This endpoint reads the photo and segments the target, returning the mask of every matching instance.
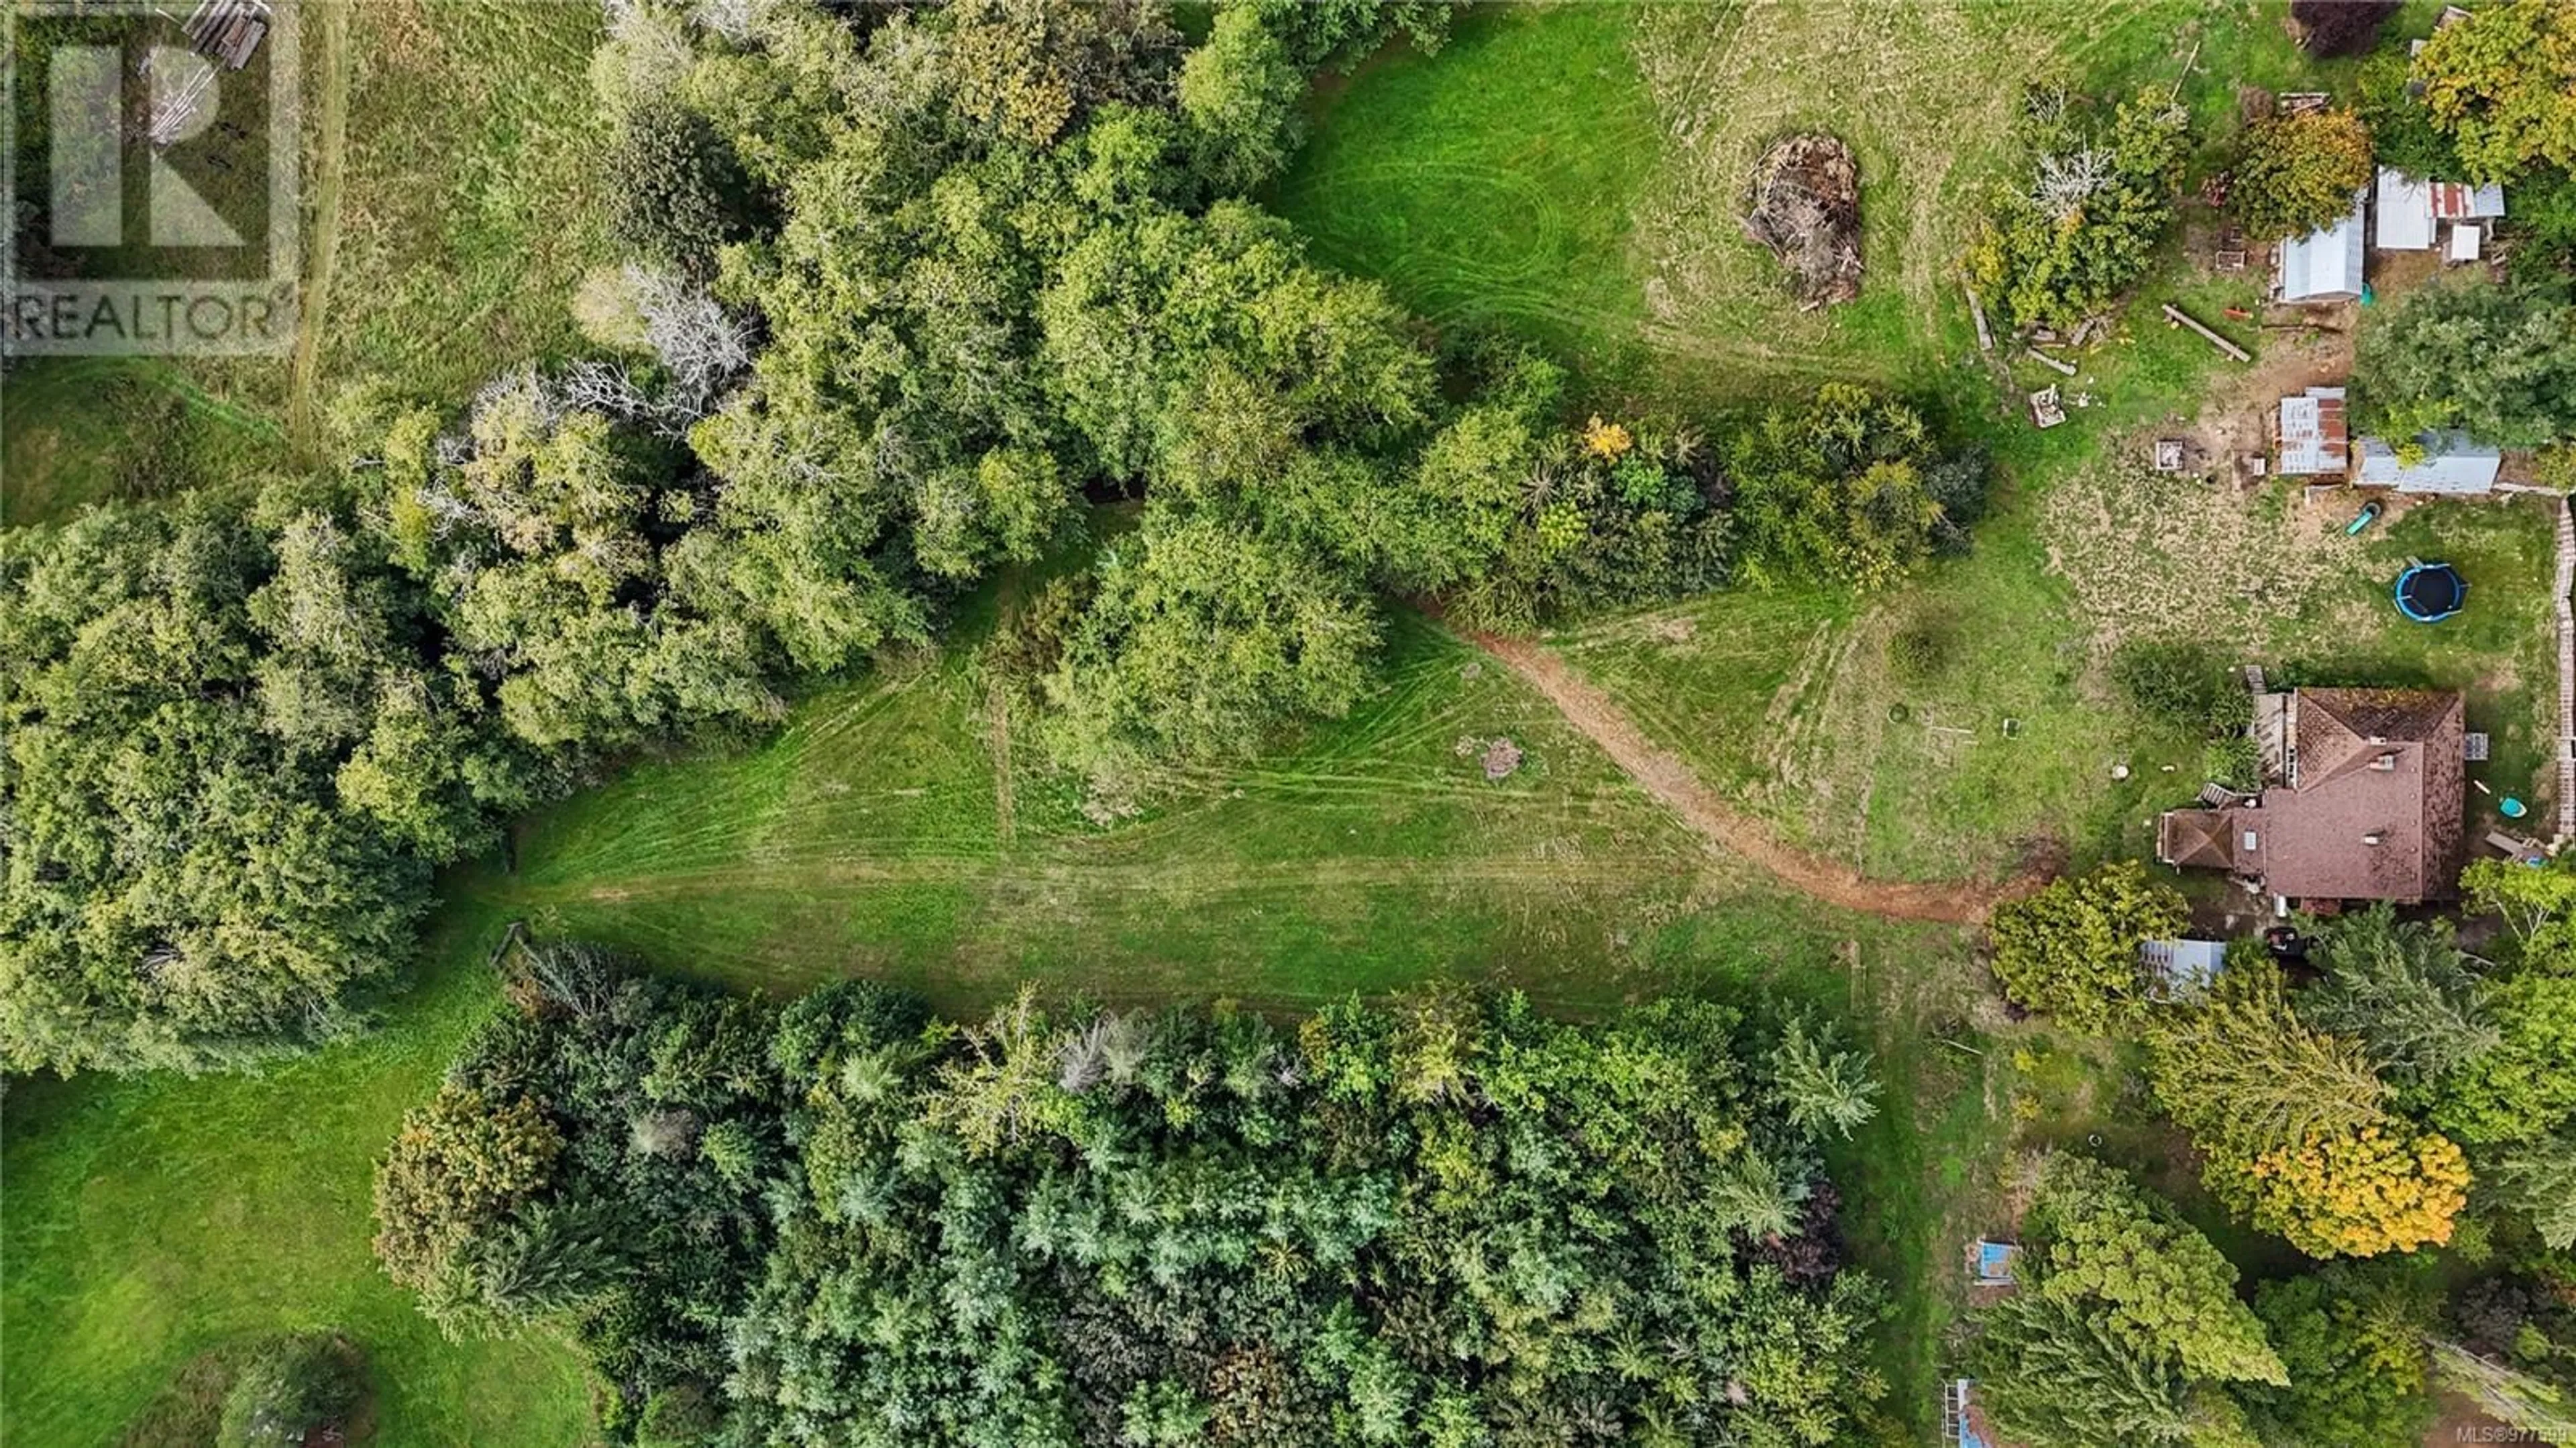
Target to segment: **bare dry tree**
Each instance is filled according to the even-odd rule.
[[[2033,191],[2033,201],[2044,214],[2061,222],[2078,213],[2087,201],[2107,186],[2114,172],[2111,154],[2098,148],[2084,147],[2067,152],[2040,156]]]

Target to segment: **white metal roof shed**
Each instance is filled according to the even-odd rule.
[[[2351,212],[2331,226],[2281,244],[2278,250],[2278,296],[2285,302],[2358,298],[2364,283],[2364,206],[2367,190],[2356,192]]]
[[[2382,168],[2377,172],[2376,245],[2380,250],[2411,251],[2432,249],[2436,237],[2430,186],[2391,168]]]
[[[2405,493],[2478,494],[2491,491],[2501,467],[2500,451],[2475,443],[2465,433],[2453,430],[2421,434],[2418,439],[2426,451],[2422,461],[2410,467],[2401,463],[2391,445],[2375,437],[2360,440],[2360,464],[2356,482],[2366,486],[2388,486]]]

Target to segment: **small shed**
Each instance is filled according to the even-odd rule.
[[[2219,941],[2176,938],[2144,941],[2139,948],[2140,965],[2147,981],[2149,996],[2158,999],[2172,999],[2205,993],[2224,968],[2226,944]]]
[[[2022,1251],[2018,1244],[1981,1237],[1969,1243],[1966,1252],[1966,1268],[1971,1285],[1980,1288],[2007,1288],[2016,1285],[2017,1260]]]
[[[2346,389],[2319,386],[2280,400],[2278,432],[2279,473],[2292,476],[2343,475],[2350,469]]]
[[[2282,302],[2358,300],[2364,284],[2365,200],[2368,190],[2356,191],[2351,211],[2332,225],[2279,245],[2276,255],[2275,293]]]
[[[2483,248],[2483,233],[2480,225],[2473,222],[2462,222],[2453,227],[2446,256],[2451,263],[2462,263],[2480,260]]]
[[[1943,1384],[1944,1411],[1943,1440],[1947,1448],[2000,1448],[1999,1440],[1995,1437],[1975,1396],[1975,1380],[1957,1377]]]
[[[2364,486],[2390,487],[2401,493],[2473,495],[2491,492],[2501,468],[2501,454],[2497,449],[2472,442],[2465,433],[2452,430],[2420,434],[2417,440],[2424,452],[2421,460],[2412,464],[2402,461],[2393,447],[2382,439],[2365,437],[2359,441],[2356,482]]]
[[[2456,221],[2497,219],[2506,216],[2504,192],[2500,184],[2473,185],[2457,182],[2432,182],[2425,186],[2432,217],[2439,221]]]
[[[2420,251],[2432,248],[2436,237],[2429,185],[2392,168],[2382,168],[2377,172],[2376,223],[2375,243],[2378,249],[2392,251]]]
[[[2440,223],[2454,223],[2451,247],[2477,246],[2475,238],[2463,244],[2457,232],[2464,226],[2474,231],[2476,223],[2505,216],[2505,197],[2501,185],[2419,180],[2392,168],[2380,168],[2376,180],[2375,246],[2388,251],[2421,251],[2434,249]]]

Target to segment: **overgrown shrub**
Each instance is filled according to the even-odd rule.
[[[2125,861],[2101,867],[2087,876],[2059,878],[2031,896],[1997,905],[1989,925],[1992,971],[2008,996],[2023,1007],[2050,1013],[2069,1029],[2100,1034],[2135,1024],[2144,1002],[2139,947],[2144,941],[2178,934],[2188,919],[2184,901],[2175,891],[2152,880],[2138,862]]]
[[[1914,619],[1891,635],[1888,644],[1888,661],[1892,672],[1903,682],[1919,685],[1931,682],[1945,674],[1956,656],[1959,641],[1957,620],[1946,613],[1928,613]]]
[[[2247,133],[2227,203],[2251,242],[2267,243],[2305,234],[2350,213],[2356,194],[2373,176],[2371,139],[2363,122],[2349,111],[2319,110],[2272,117],[2256,122]]]
[[[215,1442],[216,1448],[303,1448],[316,1430],[344,1428],[366,1394],[365,1364],[356,1346],[345,1338],[326,1333],[300,1333],[263,1341],[247,1353],[225,1398]]]
[[[2298,27],[2300,47],[2316,59],[2330,59],[2360,55],[2371,48],[2385,22],[2403,8],[2402,0],[2292,0],[2290,12]]]
[[[603,191],[611,200],[608,225],[613,238],[638,257],[666,264],[700,278],[714,273],[718,249],[747,235],[756,209],[750,182],[728,144],[702,115],[665,100],[640,105],[627,114],[603,159]]]
[[[2058,88],[2040,88],[2026,98],[2017,132],[2024,159],[2009,181],[1996,187],[1964,260],[1970,279],[2011,327],[2068,326],[2109,306],[2143,274],[2171,220],[2189,142],[2188,112],[2145,90],[2105,117]]]
[[[2247,734],[2237,733],[2214,738],[2204,745],[2202,765],[2203,778],[2222,784],[2239,793],[2252,793],[2262,785],[2262,762],[2259,744]]]
[[[2129,703],[2154,723],[2177,730],[2206,732],[2227,694],[2243,692],[2233,687],[2214,653],[2203,645],[2185,641],[2139,640],[2123,644],[2113,655],[2110,664],[2112,680]]]
[[[2464,174],[2456,149],[2416,90],[2410,59],[2402,46],[2377,51],[2364,62],[2357,77],[2355,109],[2368,130],[2375,163],[2421,179],[2457,178]]]

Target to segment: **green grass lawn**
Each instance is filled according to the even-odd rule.
[[[249,363],[139,357],[47,357],[17,362],[0,387],[0,526],[37,523],[65,516],[92,499],[153,497],[252,477],[285,461],[285,438],[274,407],[243,403],[207,390],[206,382],[238,378]]]
[[[380,1448],[491,1444],[570,1447],[592,1441],[586,1376],[569,1346],[554,1340],[448,1342],[376,1268],[370,1247],[371,1168],[404,1112],[427,1098],[464,1034],[498,1003],[494,978],[481,967],[501,922],[469,907],[451,911],[431,944],[422,978],[375,1034],[253,1075],[10,1081],[0,1142],[6,1213],[0,1213],[0,1318],[6,1321],[8,1370],[0,1379],[0,1437],[17,1448],[113,1448],[191,1362],[274,1331],[331,1328],[349,1333],[370,1355]],[[167,1436],[134,1442],[130,1448],[202,1448],[208,1437]]]
[[[1824,4],[1588,4],[1472,7],[1437,56],[1395,50],[1317,91],[1314,134],[1273,199],[1307,233],[1320,260],[1385,281],[1405,304],[1454,327],[1499,328],[1544,344],[1573,364],[1602,400],[1660,408],[1720,405],[1834,378],[1863,380],[1983,410],[1987,387],[1954,271],[1984,191],[2009,158],[2011,116],[2026,85],[2056,82],[2104,96],[2147,85],[2178,93],[2198,117],[2211,163],[2234,118],[2237,85],[2315,84],[2271,8],[2214,0],[2050,1],[2010,6]],[[1783,134],[1827,130],[1854,148],[1862,173],[1865,286],[1856,302],[1801,312],[1775,260],[1740,231],[1746,189],[1760,154]],[[2113,369],[2102,391],[2171,398],[2170,380],[2146,366]]]
[[[458,407],[493,373],[522,362],[559,360],[579,347],[570,305],[582,273],[609,260],[599,182],[591,163],[602,142],[587,69],[603,25],[598,5],[486,0],[359,0],[351,5],[344,183],[338,200],[336,245],[317,356],[316,401],[326,406],[336,386],[362,376],[382,377],[407,394]]]
[[[1378,56],[1351,79],[1327,78],[1311,106],[1316,130],[1278,190],[1273,204],[1301,226],[1315,258],[1348,271],[1383,278],[1403,303],[1435,322],[1534,337],[1598,374],[1622,366],[1644,312],[1627,257],[1632,245],[1630,204],[1655,172],[1662,138],[1628,46],[1635,22],[1631,6],[1601,4],[1543,8],[1496,5],[1467,7],[1436,58],[1399,50]]]

